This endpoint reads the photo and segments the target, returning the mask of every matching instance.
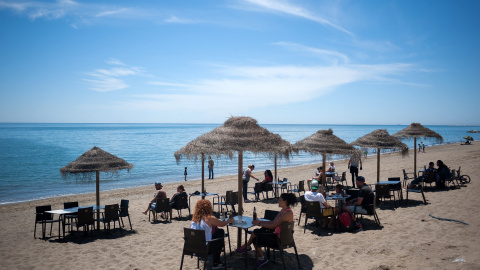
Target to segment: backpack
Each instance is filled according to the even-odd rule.
[[[338,226],[341,231],[351,232],[355,230],[355,224],[352,219],[349,213],[347,212],[341,212],[343,213],[339,214],[339,222]]]

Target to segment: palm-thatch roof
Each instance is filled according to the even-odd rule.
[[[64,167],[59,170],[64,175],[68,173],[76,174],[79,173],[86,173],[98,171],[104,172],[115,171],[124,169],[131,170],[134,166],[126,161],[99,148],[95,146],[70,163]]]
[[[276,154],[280,157],[284,157],[288,158],[290,154],[293,150],[289,142],[285,141],[277,134],[272,133],[259,125],[255,119],[248,117],[231,117],[221,126],[216,128],[210,132],[202,135],[198,137],[174,153],[174,155],[178,163],[183,156],[189,159],[198,159],[202,154],[207,155],[214,155],[218,156],[223,155],[233,158],[234,152],[243,151],[247,151],[255,153]]]
[[[395,137],[401,139],[405,139],[418,138],[423,137],[424,139],[429,138],[430,138],[434,139],[437,143],[441,143],[443,142],[443,138],[441,135],[430,129],[425,127],[419,123],[412,123],[412,124],[392,135]]]
[[[335,135],[334,136],[331,128],[327,130],[319,130],[314,134],[295,143],[293,146],[294,149],[301,150],[315,154],[330,154],[341,155],[345,156],[354,154],[356,150],[353,146],[347,143]]]
[[[408,155],[408,146],[402,142],[398,139],[392,136],[384,129],[378,129],[358,139],[351,143],[351,145],[356,145],[362,147],[370,148],[387,149],[391,149],[395,151],[400,151],[402,155]]]

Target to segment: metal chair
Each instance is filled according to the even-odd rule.
[[[128,217],[128,220],[132,231],[132,226],[128,209],[129,207],[129,200],[122,199],[120,204],[119,213],[119,217],[122,223],[122,227],[124,227],[123,217]]]
[[[379,200],[383,199],[385,202],[385,199],[389,198],[391,202],[391,196],[392,198],[390,191],[390,187],[387,185],[382,185],[376,184],[375,187],[376,198]]]
[[[425,204],[427,204],[424,192],[424,181],[421,181],[417,184],[413,186],[415,187],[408,189],[410,188],[407,188],[406,197],[406,203],[408,206],[408,201],[409,193],[420,193],[422,196],[424,203]]]
[[[77,213],[69,213],[71,214],[67,214],[63,215],[64,222],[64,226],[66,225],[70,225],[70,231],[72,230],[74,222],[75,221],[77,217]],[[77,202],[64,202],[64,209],[67,209],[77,207],[79,206],[79,203]]]
[[[392,194],[393,194],[394,200],[396,203],[396,199],[395,192],[397,193],[399,200],[402,200],[402,185],[401,183],[399,184],[390,184],[389,187]],[[389,180],[387,181],[397,181],[401,182],[401,181],[400,177],[391,177],[387,179]]]
[[[183,209],[188,209],[189,211],[189,216],[190,214],[190,209],[188,203],[188,197],[186,193],[185,194],[181,194],[177,196],[175,203],[173,207],[171,207],[170,218],[171,220],[172,216],[172,211],[173,209],[177,210],[177,213],[180,218],[182,216],[181,211]]]
[[[104,217],[99,220],[104,224],[104,230],[106,230],[109,234],[110,232],[110,223],[113,222],[114,230],[114,232],[116,228],[115,226],[115,222],[118,222],[119,228],[121,232],[121,227],[119,215],[119,205],[117,204],[114,204],[110,205],[105,205],[104,213]]]
[[[93,207],[87,207],[83,208],[79,208],[78,211],[77,224],[76,222],[77,231],[82,226],[85,237],[87,235],[90,228],[91,227],[92,228],[91,232],[91,236],[95,228],[95,223],[93,211]]]
[[[358,213],[357,209],[356,208],[357,206],[354,207],[354,213],[357,218],[360,214],[360,218],[363,218],[363,215],[369,216],[373,216],[375,223],[379,226],[381,226],[381,224],[378,216],[376,210],[376,198],[374,195],[373,199],[373,203],[372,204],[362,205],[362,208],[367,209],[367,214],[363,213]]]
[[[290,222],[285,222],[281,224],[281,228],[280,237],[274,233],[260,233],[256,234],[254,241],[256,247],[265,247],[269,249],[279,250],[281,256],[284,269],[286,270],[286,266],[283,251],[284,249],[293,247],[295,251],[296,258],[298,265],[299,270],[301,267],[298,254],[293,235],[294,231],[294,221]],[[258,259],[258,254],[259,253],[255,252],[256,256],[256,262]]]
[[[290,193],[290,192],[294,193],[297,192],[298,194],[298,196],[300,196],[300,192],[304,192],[305,194],[305,180],[300,180],[298,184],[291,184],[290,183],[288,192]]]
[[[322,207],[321,209],[320,202],[318,201],[305,201],[305,217],[304,232],[305,234],[307,222],[309,218],[313,218],[317,221],[315,221],[317,228],[318,226],[318,221],[319,219],[321,223],[323,219]]]
[[[35,221],[34,234],[34,238],[36,238],[36,228],[37,224],[41,224],[42,228],[42,239],[47,239],[45,237],[46,225],[49,224],[51,225],[50,233],[50,237],[52,233],[53,223],[59,223],[59,238],[60,236],[60,227],[61,219],[53,219],[53,214],[47,213],[45,212],[52,210],[50,205],[45,205],[43,206],[36,206]]]
[[[403,182],[403,186],[404,188],[407,187],[407,184],[409,180],[415,179],[415,173],[407,173],[404,168],[403,171],[402,169],[404,177]]]
[[[226,260],[224,238],[216,238],[206,242],[205,234],[205,230],[197,230],[188,228],[184,228],[184,244],[180,268],[181,270],[183,267],[184,255],[189,255],[197,257],[197,268],[199,268],[199,262],[200,258],[204,258],[204,270],[207,262],[208,256],[212,255],[215,253],[223,251],[224,255],[224,266],[226,270]]]

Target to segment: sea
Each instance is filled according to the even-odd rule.
[[[188,181],[201,179],[201,161],[183,159],[177,164],[173,153],[199,136],[212,130],[222,124],[90,124],[8,123],[0,123],[0,205],[41,199],[45,198],[95,192],[95,174],[77,177],[73,176],[62,177],[60,169],[93,147],[96,146],[135,165],[130,171],[124,170],[113,173],[100,173],[100,191],[151,185],[157,181],[166,182],[183,182],[188,188]],[[292,144],[322,129],[333,129],[333,134],[349,143],[377,129],[386,129],[391,135],[407,126],[405,125],[317,125],[295,124],[264,124],[263,126],[271,132],[278,134]],[[462,142],[464,136],[471,136],[476,140],[480,140],[480,133],[466,133],[470,130],[480,130],[480,126],[449,126],[433,125],[428,127],[443,136],[445,144]],[[321,163],[321,156],[305,153],[294,154],[288,159],[278,159],[277,168],[291,167],[299,165]],[[232,160],[227,157],[213,157],[215,162],[214,172],[216,177],[236,174],[238,167],[238,160],[235,155]],[[257,173],[274,167],[274,159],[266,155],[244,152],[243,165],[255,164]],[[420,138],[416,143],[423,142],[427,147],[435,144],[432,140]],[[403,141],[413,149],[413,139]],[[327,160],[336,160],[342,157],[332,156]],[[187,183],[183,174],[187,166]],[[376,154],[372,148],[368,154]],[[207,168],[205,179],[209,178]]]

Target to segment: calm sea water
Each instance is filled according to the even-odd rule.
[[[171,182],[184,181],[184,167],[188,167],[188,180],[201,179],[201,162],[182,160],[178,165],[173,154],[188,142],[220,125],[208,124],[5,124],[0,124],[0,195],[0,204],[10,203],[71,194],[95,192],[94,176],[90,179],[70,177],[62,178],[59,170],[95,145],[135,165],[131,172],[123,171],[112,174],[101,173],[101,190],[107,190],[145,185],[149,185],[156,181]],[[280,135],[289,142],[294,143],[312,134],[318,130],[331,128],[335,135],[349,143],[376,129],[383,128],[392,134],[407,126],[361,125],[262,125],[270,131]],[[480,130],[479,126],[427,126],[443,136],[446,143],[456,143],[462,141],[464,136],[469,135],[480,141],[480,134],[470,134],[466,132],[471,129]],[[279,160],[278,167],[287,167],[321,162],[321,157],[303,153],[293,156],[288,160]],[[238,162],[236,157],[232,160],[225,158],[215,159],[215,176],[236,174]],[[264,155],[244,153],[244,164],[252,163],[256,165],[256,171],[260,172],[266,169],[273,169],[273,160]],[[413,147],[413,140],[405,141],[409,147]],[[433,141],[421,140],[427,145],[432,145]]]

